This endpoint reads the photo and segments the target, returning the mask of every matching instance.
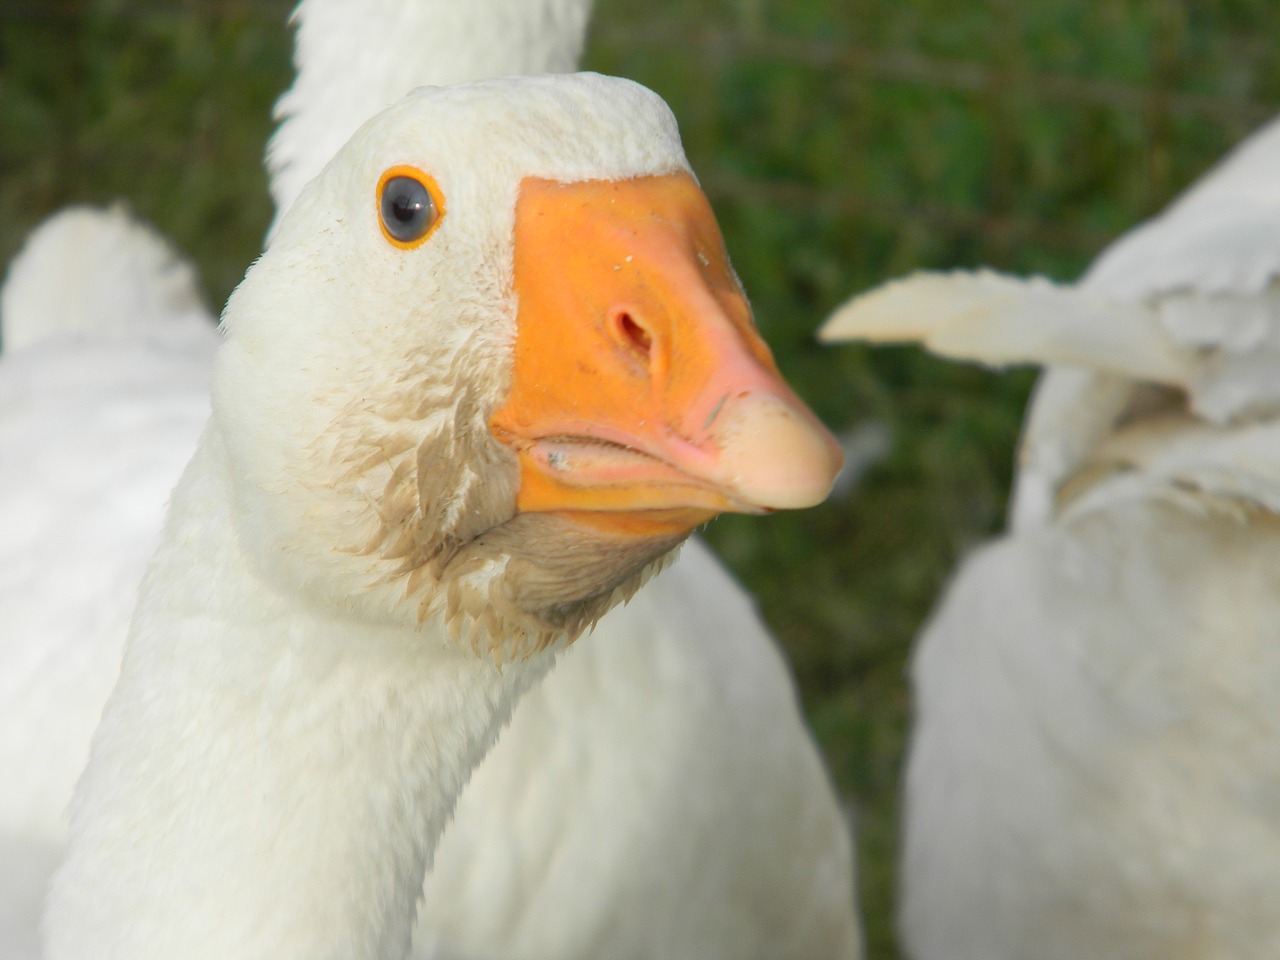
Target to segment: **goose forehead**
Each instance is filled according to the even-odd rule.
[[[482,179],[489,183],[506,182],[514,190],[520,179],[531,176],[568,182],[590,179],[621,179],[688,169],[673,115],[659,96],[633,82],[594,74],[508,78],[443,88],[421,87],[365,124],[352,140],[351,160],[369,175],[394,162],[413,162],[442,182]]]

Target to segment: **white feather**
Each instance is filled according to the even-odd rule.
[[[803,720],[786,665],[745,595],[702,543],[689,541],[675,564],[566,652],[542,684],[523,698],[497,745],[477,770],[441,843],[428,883],[416,942],[420,950],[443,944],[445,956],[535,958],[782,958],[850,956],[859,945],[851,901],[849,825],[841,814]]]
[[[152,228],[132,220],[122,206],[101,212],[74,207],[45,222],[30,238],[11,264],[0,292],[0,324],[3,330],[3,349],[7,354],[37,342],[70,334],[82,334],[93,338],[118,337],[122,340],[194,325],[210,325],[209,314],[199,294],[194,269]]]
[[[1024,363],[1052,363],[1078,365],[1171,384],[1181,384],[1194,357],[1191,351],[1174,344],[1150,313],[1125,304],[1087,296],[1073,289],[1060,287],[1042,278],[1020,279],[984,270],[944,274],[922,273],[886,285],[844,304],[822,327],[823,340],[867,339],[877,342],[918,342],[941,355],[996,365]]]
[[[89,739],[116,674],[128,619],[144,566],[158,543],[165,503],[207,417],[212,353],[218,341],[212,319],[200,308],[192,269],[151,230],[135,223],[122,212],[73,208],[47,221],[31,238],[11,268],[3,296],[6,312],[0,320],[8,346],[0,358],[0,448],[8,452],[0,469],[0,503],[5,531],[0,561],[0,749],[6,774],[0,797],[0,832],[62,843],[64,808],[87,755]],[[97,253],[66,278],[65,265],[85,251]],[[24,349],[10,343],[11,319],[26,331]],[[30,294],[9,296],[14,291],[48,291],[42,300]],[[36,320],[36,306],[52,310]]]

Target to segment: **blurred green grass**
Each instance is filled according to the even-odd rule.
[[[818,348],[811,331],[844,296],[915,268],[977,265],[1072,278],[1108,239],[1154,211],[1280,105],[1280,6],[1269,0],[1001,0],[964,5],[934,0],[599,0],[586,65],[637,79],[665,96],[679,117],[689,154],[717,208],[735,263],[782,369],[837,431],[877,421],[893,438],[887,456],[867,473],[855,495],[794,516],[719,519],[707,537],[755,593],[795,665],[809,717],[858,820],[862,898],[871,960],[895,958],[890,915],[898,781],[909,712],[904,672],[910,642],[957,558],[1001,526],[1018,423],[1032,375],[1025,371],[999,375],[939,362],[910,349]],[[0,0],[0,261],[7,262],[37,220],[67,203],[126,200],[198,262],[211,304],[221,304],[258,250],[270,213],[261,163],[271,104],[291,79],[285,1],[197,0],[170,2]]]

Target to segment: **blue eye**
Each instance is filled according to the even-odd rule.
[[[384,234],[397,246],[409,248],[421,243],[440,219],[441,212],[434,193],[417,171],[411,171],[404,168],[394,168],[383,174],[379,186],[379,199],[381,223]]]

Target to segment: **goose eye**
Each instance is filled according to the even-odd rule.
[[[393,168],[383,174],[379,183],[379,200],[381,224],[384,235],[396,246],[407,249],[417,246],[424,241],[441,218],[442,212],[432,180],[413,168]]]

